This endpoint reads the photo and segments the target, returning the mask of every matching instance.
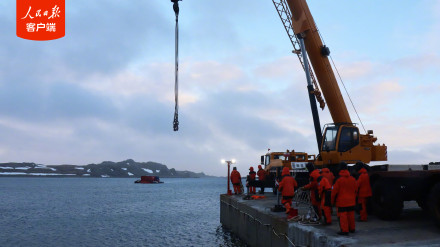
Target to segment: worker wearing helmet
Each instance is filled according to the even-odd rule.
[[[259,181],[260,181],[260,192],[258,193],[263,194],[264,194],[264,186],[266,182],[266,173],[264,169],[263,170],[261,165],[259,165],[258,168],[259,169],[257,173]]]
[[[366,206],[368,198],[372,196],[372,192],[371,189],[369,176],[366,169],[365,168],[361,168],[358,172],[360,175],[357,181],[358,185],[358,202],[361,206],[360,215],[360,221],[367,221],[367,219],[368,215]]]
[[[296,180],[290,174],[289,168],[288,167],[284,167],[282,171],[282,178],[280,183],[279,184],[278,190],[282,193],[282,204],[285,206],[286,210],[287,215],[288,213],[287,219],[290,219],[294,217],[294,209],[293,211],[291,207],[293,196],[294,198],[295,191],[295,187],[297,187],[298,186]]]
[[[348,235],[349,232],[354,233],[355,231],[355,223],[354,214],[356,202],[357,186],[356,180],[352,177],[347,169],[347,165],[344,163],[341,165],[341,169],[339,173],[339,177],[334,184],[331,196],[332,204],[336,204],[338,212],[337,213],[339,219],[340,227],[340,232],[337,233],[343,235]]]
[[[249,188],[249,193],[254,194],[256,194],[256,190],[255,186],[250,186],[250,183],[255,181],[256,179],[256,172],[255,172],[253,167],[252,166],[248,169],[250,170],[247,179],[248,184],[247,185]]]
[[[321,200],[319,194],[318,185],[318,181],[317,181],[320,176],[319,170],[313,170],[310,174],[310,183],[302,187],[303,190],[310,190],[310,196],[312,205],[316,213],[318,214],[319,218],[321,218]]]
[[[325,176],[321,176],[317,178],[318,186],[318,190],[321,201],[321,203],[322,215],[324,216],[325,224],[329,226],[332,222],[331,215],[331,193],[332,187],[330,183]]]
[[[230,175],[231,181],[231,182],[233,185],[234,193],[236,194],[240,194],[241,192],[241,176],[239,172],[238,172],[236,167],[233,167],[233,171],[231,173],[231,177]]]
[[[322,169],[320,174],[327,179],[331,186],[332,184],[333,186],[334,181],[334,177],[335,178],[333,173],[327,168],[324,168]]]

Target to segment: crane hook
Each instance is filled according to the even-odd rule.
[[[179,8],[178,1],[183,1],[181,0],[172,0],[170,1],[174,3],[173,5],[173,9],[176,15],[176,17],[178,16],[179,12]]]

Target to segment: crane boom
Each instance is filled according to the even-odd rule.
[[[319,83],[320,87],[325,99],[332,118],[335,124],[346,123],[352,123],[351,119],[344,101],[335,76],[328,58],[329,52],[328,48],[324,46],[313,18],[305,0],[287,0],[292,16],[292,21],[293,29],[296,35],[301,34],[304,39],[305,47]]]

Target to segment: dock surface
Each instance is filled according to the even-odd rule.
[[[264,194],[265,198],[258,200],[243,200],[244,195],[220,195],[220,220],[222,225],[244,240],[251,247],[270,246],[315,246],[319,247],[332,246],[440,246],[440,229],[430,218],[429,214],[425,213],[415,202],[405,202],[405,207],[399,220],[391,221],[384,221],[373,215],[369,215],[368,223],[356,221],[356,232],[345,236],[338,235],[339,225],[334,207],[331,225],[307,225],[297,222],[287,222],[285,212],[272,212],[271,208],[277,203],[277,196],[271,192]],[[307,215],[309,206],[299,204],[299,215]]]

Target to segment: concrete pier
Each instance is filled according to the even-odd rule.
[[[276,203],[276,196],[271,193],[265,193],[266,198],[258,200],[244,200],[242,195],[220,195],[220,223],[252,247],[285,246],[310,246],[314,247],[341,246],[440,246],[440,230],[426,214],[414,202],[406,203],[401,219],[394,221],[383,221],[373,216],[369,216],[369,222],[356,222],[356,232],[347,236],[338,236],[339,225],[334,208],[332,219],[334,224],[328,226],[320,225],[304,225],[298,222],[287,222],[285,212],[274,212],[270,210]],[[307,215],[308,207],[299,206],[299,215]]]

